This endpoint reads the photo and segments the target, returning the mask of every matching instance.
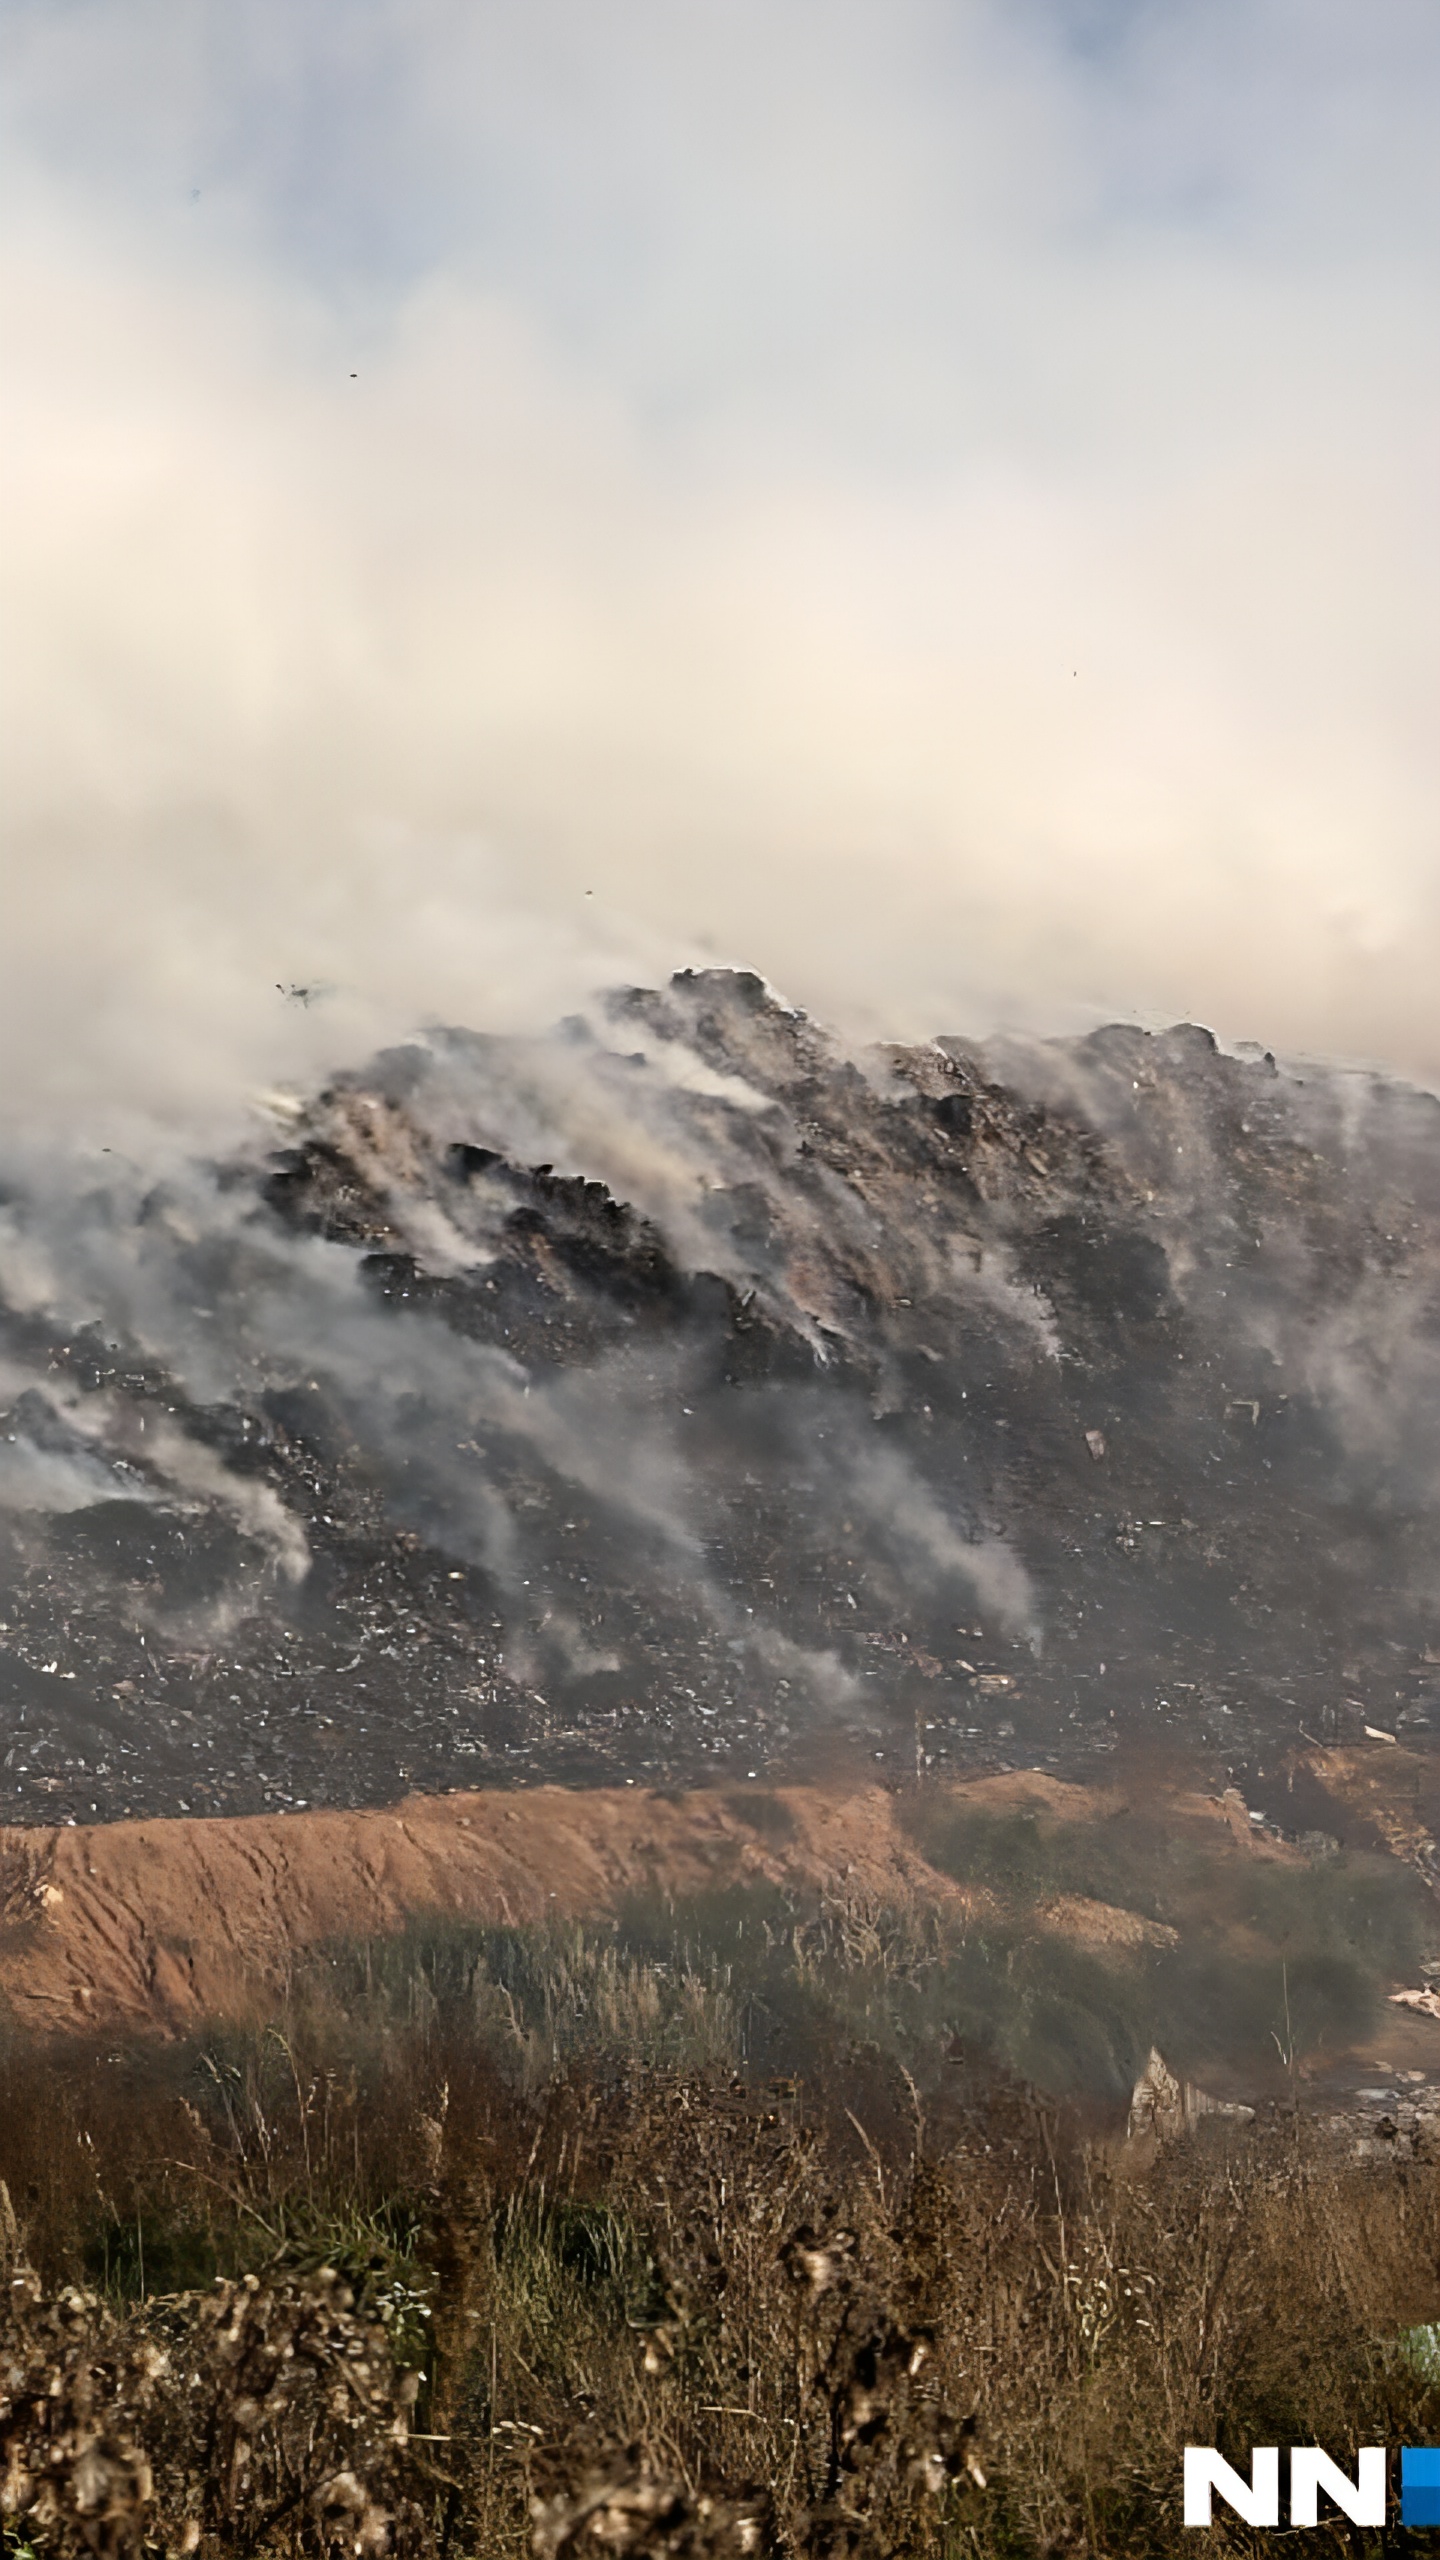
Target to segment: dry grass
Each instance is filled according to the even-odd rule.
[[[380,2553],[458,2560],[612,2552],[972,2555],[972,2560],[1179,2553],[1179,2447],[1211,2441],[1245,2465],[1252,2442],[1425,2441],[1440,2419],[1436,2393],[1397,2336],[1440,2308],[1440,2165],[1351,2163],[1287,2118],[1128,2160],[1013,2079],[943,2066],[920,2083],[882,2040],[853,2041],[806,2081],[769,2082],[740,2068],[753,1981],[701,1946],[653,1962],[578,1933],[358,1952],[296,1987],[283,2016],[162,2057],[11,2044],[0,2116],[0,2240],[10,2280],[0,2384],[0,2497],[12,2552]],[[877,1979],[906,1998],[934,1951],[883,1914],[843,1913],[790,1937],[786,1976],[849,1967],[874,2026]]]

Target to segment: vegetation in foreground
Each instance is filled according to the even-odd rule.
[[[801,1927],[750,1911],[757,1952],[743,1967],[691,1918],[661,1934],[470,1932],[340,1953],[297,1978],[277,2015],[162,2053],[8,2042],[0,2123],[0,2247],[8,2286],[0,2354],[0,2510],[8,2553],[395,2554],[399,2560],[508,2560],[510,2555],[944,2554],[994,2560],[1180,2552],[1179,2448],[1211,2441],[1246,2468],[1252,2443],[1426,2441],[1440,2425],[1437,2378],[1402,2334],[1440,2309],[1440,2163],[1354,2163],[1287,2114],[1140,2157],[946,2032],[936,1949],[912,1920],[850,1911]],[[1244,2528],[1219,2524],[1217,2545],[1247,2549]],[[782,2046],[805,2068],[778,2078]]]

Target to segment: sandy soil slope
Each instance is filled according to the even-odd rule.
[[[875,1902],[929,1901],[977,1910],[985,1900],[936,1872],[904,1833],[893,1795],[881,1787],[808,1786],[762,1795],[542,1788],[409,1799],[393,1809],[123,1823],[86,1828],[0,1830],[0,1995],[23,2020],[54,2026],[127,2022],[174,2033],[200,2017],[234,2011],[281,1982],[293,1957],[330,1939],[390,1934],[423,1914],[520,1923],[552,1913],[599,1914],[646,1888],[684,1896],[734,1882],[769,1882]],[[1014,1772],[953,1791],[989,1810],[1030,1807],[1067,1819],[1095,1818],[1120,1806],[1117,1792],[1070,1785],[1039,1772]],[[1035,1917],[1058,1933],[1119,1949],[1163,1934],[1133,1914],[1064,1896]],[[1231,1807],[1212,1797],[1173,1795],[1168,1818],[1204,1827],[1221,1855],[1286,1856],[1276,1842],[1239,1835]]]

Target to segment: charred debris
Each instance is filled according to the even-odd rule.
[[[1440,1104],[1402,1086],[1220,1052],[1204,1030],[1111,1028],[1072,1042],[938,1043],[852,1055],[747,974],[685,972],[661,992],[631,991],[541,1041],[438,1030],[288,1104],[280,1142],[182,1179],[10,1169],[0,1223],[0,1818],[23,1822],[385,1800],[403,1791],[545,1778],[663,1785],[797,1773],[830,1751],[897,1779],[1025,1760],[1065,1770],[1145,1739],[1186,1751],[1285,1826],[1292,1755],[1312,1742],[1426,1732],[1439,1707]]]

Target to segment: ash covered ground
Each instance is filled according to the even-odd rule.
[[[1374,1728],[1421,1740],[1440,1713],[1440,1103],[1380,1079],[1223,1055],[1202,1029],[848,1053],[750,976],[714,971],[616,997],[543,1039],[439,1029],[336,1079],[247,1156],[179,1173],[10,1152],[0,1212],[0,1818],[11,1822],[385,1801],[404,1791],[546,1779],[663,1784],[805,1773],[839,1758],[884,1775],[1033,1763],[1079,1772],[1146,1742],[1184,1754],[1297,1828],[1329,1817],[1288,1784],[1288,1753]]]

